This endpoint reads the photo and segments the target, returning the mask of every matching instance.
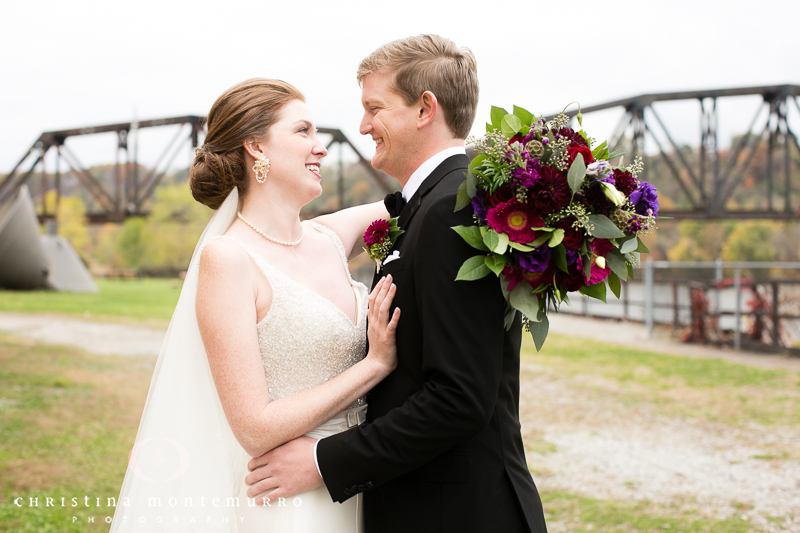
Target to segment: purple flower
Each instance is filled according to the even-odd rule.
[[[587,168],[586,174],[590,176],[594,176],[597,180],[614,185],[615,182],[610,164],[606,161],[597,161],[588,165]]]
[[[567,248],[566,251],[566,259],[567,265],[571,265],[575,263],[579,257],[579,253],[577,251]]]
[[[651,215],[656,216],[659,209],[659,203],[655,187],[646,182],[640,182],[640,183],[637,189],[630,194],[630,201],[635,207],[636,212],[641,215],[653,214]]]
[[[476,195],[472,198],[471,202],[474,213],[478,217],[482,224],[486,224],[487,211],[486,202],[486,197],[484,191],[480,189],[476,189]]]
[[[546,243],[537,247],[532,252],[524,252],[514,251],[513,254],[518,265],[527,272],[543,272],[549,264],[551,255],[550,249]]]

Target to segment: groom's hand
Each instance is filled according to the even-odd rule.
[[[323,481],[318,472],[314,458],[313,452],[316,439],[305,437],[299,437],[266,453],[260,457],[254,458],[247,464],[251,473],[244,478],[248,485],[247,496],[253,498],[266,491],[272,491],[264,496],[268,499],[259,498],[258,503],[276,502],[280,498],[288,498],[314,489],[323,485]]]

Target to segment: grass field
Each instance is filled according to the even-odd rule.
[[[146,278],[139,280],[115,280],[99,279],[95,280],[100,290],[97,294],[85,294],[49,291],[16,291],[0,290],[0,311],[28,313],[53,313],[126,322],[133,320],[166,325],[171,317],[180,293],[181,281],[177,279]]]
[[[95,356],[75,349],[41,344],[0,335],[0,531],[107,531],[106,517],[113,516],[113,508],[106,507],[106,498],[117,497],[149,384],[154,359]],[[599,388],[602,394],[615,394],[626,401],[652,404],[667,413],[691,413],[734,423],[739,419],[731,411],[741,408],[764,423],[798,423],[800,381],[796,373],[749,368],[720,361],[666,356],[552,335],[541,354],[526,346],[523,361],[539,364],[558,376],[595,375],[604,383],[615,385],[606,390],[594,380],[585,386]],[[679,509],[652,502],[617,502],[596,499],[553,489],[542,493],[548,520],[571,532],[651,532],[668,530],[691,532],[737,533],[760,530],[739,519],[720,520],[695,516]],[[81,315],[88,309],[93,315],[128,320],[147,318],[168,319],[178,292],[169,281],[145,280],[141,282],[103,282],[101,295],[90,296],[47,293],[1,293],[2,310],[26,312],[55,312]],[[101,497],[100,507],[92,500],[85,506],[84,496]],[[47,497],[55,498],[55,507],[44,507]],[[131,297],[125,305],[116,305],[114,299]],[[38,498],[39,507],[30,507],[30,498]],[[21,508],[14,504],[16,498],[23,498]],[[18,299],[9,303],[8,294]],[[60,506],[62,496],[67,504]]]
[[[537,354],[531,341],[526,340],[524,346],[524,360],[542,365],[563,376],[585,375],[603,379],[586,380],[586,386],[603,393],[616,395],[628,402],[643,402],[654,405],[663,413],[670,416],[699,417],[736,426],[755,422],[767,425],[777,424],[795,426],[800,425],[800,374],[788,370],[756,368],[722,360],[663,355],[605,343],[553,335],[547,341],[541,352]]]

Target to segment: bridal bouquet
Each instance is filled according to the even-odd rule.
[[[522,313],[525,328],[531,332],[538,351],[544,343],[549,327],[547,316],[548,304],[557,310],[562,302],[569,302],[567,293],[575,291],[606,302],[607,287],[619,298],[621,280],[629,279],[641,253],[649,252],[639,237],[654,231],[659,204],[655,187],[637,179],[643,166],[639,157],[629,167],[613,166],[608,162],[621,154],[610,153],[606,141],[598,145],[582,130],[575,131],[569,127],[570,120],[563,112],[548,122],[515,105],[511,114],[501,108],[493,106],[486,136],[473,140],[477,153],[458,192],[456,211],[472,205],[476,225],[453,228],[466,242],[482,253],[465,261],[458,273],[456,280],[476,280],[491,274],[499,276],[507,302],[506,327],[510,327],[518,310]],[[582,127],[580,111],[577,118]]]

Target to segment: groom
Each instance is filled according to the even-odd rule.
[[[403,310],[397,333],[399,367],[370,392],[367,423],[319,441],[298,438],[254,461],[268,465],[248,475],[250,485],[269,476],[279,485],[272,498],[292,496],[325,484],[334,501],[341,502],[363,491],[366,532],[546,532],[540,498],[526,464],[518,417],[521,327],[518,318],[509,332],[503,326],[505,302],[498,279],[491,275],[477,281],[454,281],[462,263],[476,253],[450,227],[473,224],[471,208],[455,212],[457,188],[464,180],[469,161],[463,145],[473,122],[478,99],[476,64],[472,53],[437,35],[423,35],[387,43],[362,61],[358,73],[365,113],[360,129],[377,143],[372,165],[399,180],[403,194],[387,197],[387,207],[405,231],[394,244],[400,258],[387,262],[377,277],[391,275],[398,289],[393,304]]]

